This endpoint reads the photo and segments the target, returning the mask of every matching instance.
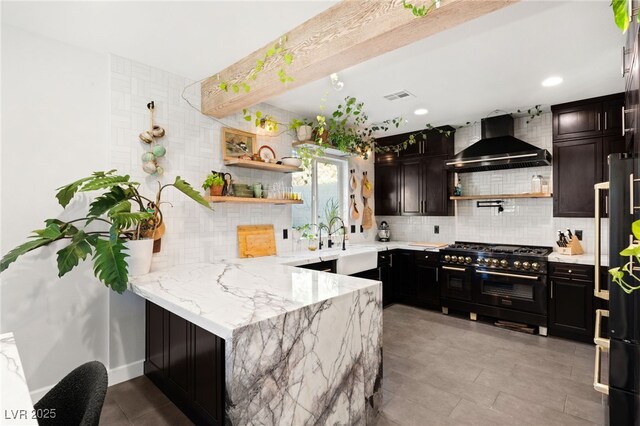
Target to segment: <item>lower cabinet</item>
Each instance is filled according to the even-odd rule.
[[[400,303],[412,306],[421,307],[432,308],[436,309],[440,307],[439,264],[439,254],[435,252],[431,252],[407,250],[397,250],[392,253],[392,297],[394,302]]]
[[[593,342],[595,318],[594,295],[593,266],[561,263],[551,263],[549,279],[549,326],[548,331],[550,335],[587,342]]]
[[[223,339],[146,300],[146,352],[144,366],[144,373],[162,391],[196,424],[224,425],[224,368],[225,352]]]

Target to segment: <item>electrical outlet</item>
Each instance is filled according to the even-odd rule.
[[[578,239],[579,240],[581,241],[583,237],[583,231],[581,230],[575,230],[574,235],[575,233],[575,235]]]
[[[440,226],[436,225],[434,227],[434,234],[439,234],[439,227]]]
[[[288,239],[288,229],[283,229],[283,238],[284,240]]]
[[[350,228],[350,232],[352,233],[356,233],[356,225],[351,225]]]

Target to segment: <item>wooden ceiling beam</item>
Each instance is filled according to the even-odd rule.
[[[404,9],[401,0],[344,0],[287,33],[286,49],[293,54],[293,63],[285,66],[283,57],[276,55],[270,58],[255,80],[249,81],[247,77],[253,69],[256,63],[277,40],[270,43],[202,82],[201,87],[201,108],[203,113],[219,119],[303,85],[309,83],[377,56],[454,27],[517,2],[519,0],[442,0],[440,7],[424,17],[415,17],[410,10]],[[250,91],[235,93],[230,89],[226,92],[219,88],[220,81],[236,82],[245,81],[250,85]],[[282,67],[295,81],[284,84],[280,82],[278,72]],[[414,0],[416,4],[429,3],[424,0]]]

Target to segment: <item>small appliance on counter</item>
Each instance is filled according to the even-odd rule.
[[[379,227],[378,231],[378,235],[379,241],[384,242],[388,242],[390,238],[390,229],[388,224],[386,221],[382,221]]]

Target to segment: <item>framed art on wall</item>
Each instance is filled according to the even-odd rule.
[[[230,128],[222,128],[222,136],[223,158],[234,158],[241,157],[245,155],[251,156],[255,153],[256,138],[256,134]]]

